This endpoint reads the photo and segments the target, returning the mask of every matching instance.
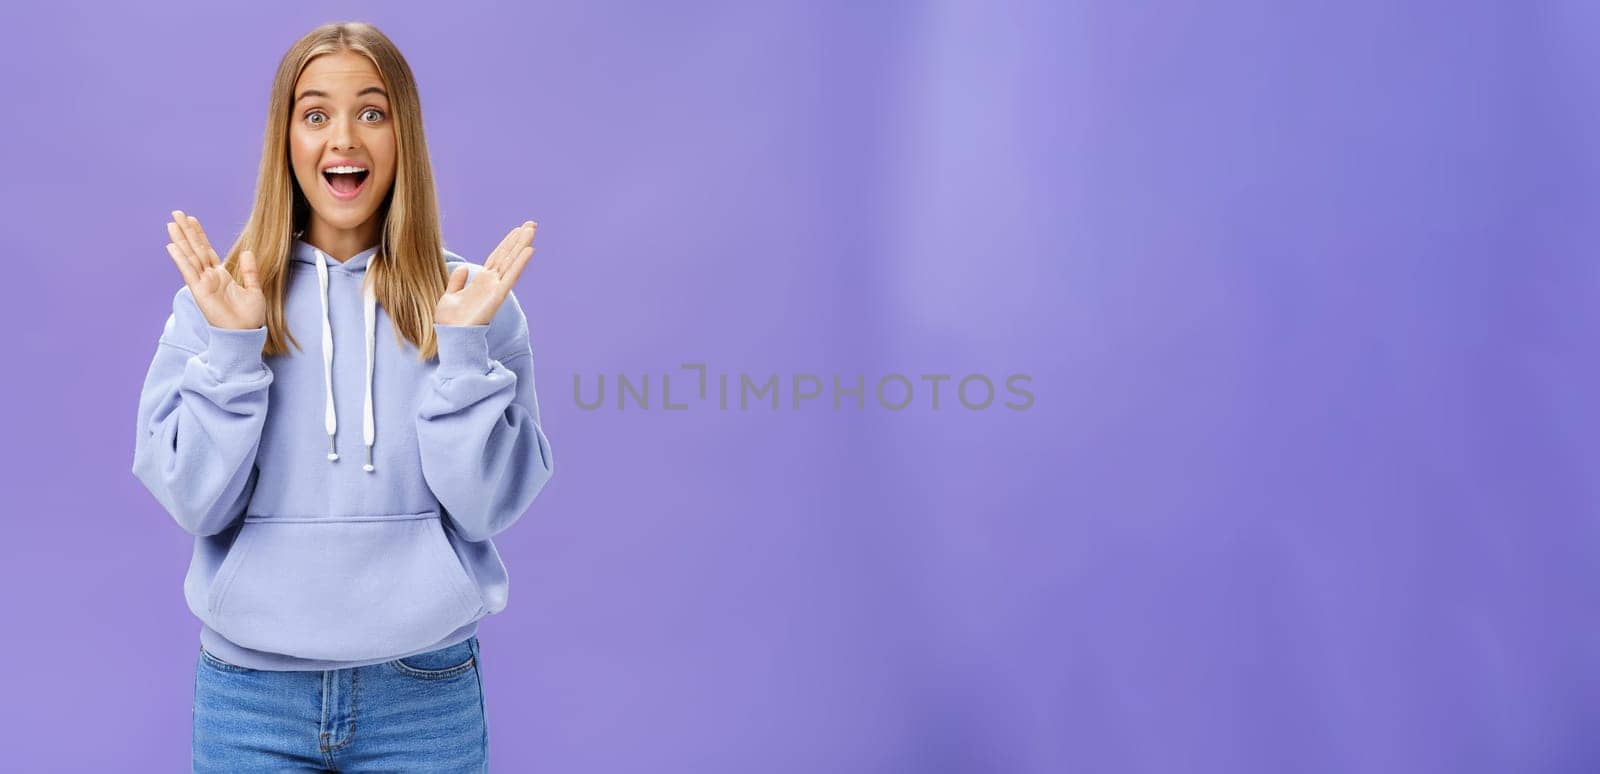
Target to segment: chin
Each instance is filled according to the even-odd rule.
[[[330,212],[325,209],[313,208],[321,220],[337,230],[353,230],[371,221],[376,214],[376,211],[355,215],[343,210],[337,210]]]

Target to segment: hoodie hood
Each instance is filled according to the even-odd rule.
[[[296,237],[291,247],[290,260],[294,262],[316,265],[318,261],[318,255],[323,255],[331,269],[359,275],[364,273],[380,249],[375,245],[360,252],[342,263],[323,253],[318,248]]]
[[[329,316],[329,271],[338,271],[363,276],[363,309],[365,353],[365,385],[363,405],[363,438],[366,448],[366,460],[362,469],[369,473],[374,472],[373,449],[375,438],[375,420],[373,404],[373,389],[376,307],[375,292],[371,282],[364,277],[369,263],[376,258],[379,248],[375,246],[362,251],[343,262],[339,262],[316,247],[297,238],[291,251],[291,261],[314,264],[318,278],[322,312],[321,320],[324,396],[324,428],[329,440],[328,461],[339,460],[336,439],[338,418],[333,392],[333,371],[334,341]]]

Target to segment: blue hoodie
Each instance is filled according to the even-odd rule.
[[[438,357],[419,362],[415,345],[395,336],[387,315],[363,285],[375,246],[341,263],[296,239],[288,265],[284,320],[302,346],[286,355],[262,357],[268,329],[236,330],[210,326],[186,285],[177,292],[140,395],[133,472],[184,530],[197,537],[183,589],[189,608],[200,621],[203,647],[230,663],[265,670],[321,670],[368,665],[451,645],[476,634],[478,620],[507,606],[508,575],[491,539],[517,521],[553,474],[553,452],[540,426],[527,321],[514,294],[508,296],[489,325],[436,325]],[[483,268],[444,250],[448,269],[464,263],[474,277]]]

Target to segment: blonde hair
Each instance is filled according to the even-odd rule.
[[[298,40],[281,59],[272,86],[253,208],[244,229],[225,257],[225,265],[236,281],[242,279],[239,258],[245,248],[254,252],[267,305],[267,340],[262,355],[287,355],[289,342],[304,350],[286,326],[284,309],[290,256],[295,235],[305,228],[311,208],[291,169],[288,141],[294,87],[307,64],[316,56],[348,50],[372,60],[387,90],[396,139],[396,173],[391,190],[377,212],[383,219],[379,251],[368,264],[367,279],[392,322],[397,339],[403,338],[417,347],[421,361],[438,353],[432,313],[448,282],[434,182],[422,125],[419,92],[410,67],[391,40],[370,23],[348,22],[321,25]]]

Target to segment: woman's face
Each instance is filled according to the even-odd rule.
[[[293,172],[311,207],[308,239],[322,239],[330,242],[355,240],[362,248],[377,243],[379,230],[378,211],[395,180],[396,142],[388,99],[381,77],[371,61],[356,52],[342,51],[318,56],[306,65],[295,85],[289,132],[290,159]],[[340,174],[329,170],[359,166],[360,172]]]

